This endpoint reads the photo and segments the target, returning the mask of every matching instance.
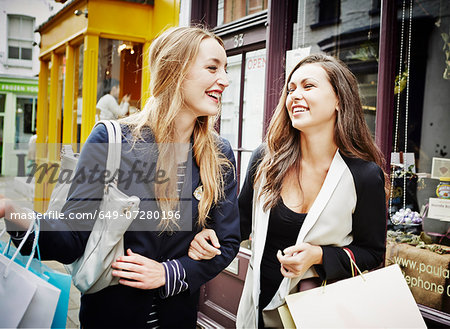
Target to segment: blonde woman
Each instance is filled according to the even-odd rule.
[[[342,248],[346,246],[353,254],[361,271],[373,269],[382,263],[385,250],[386,210],[385,178],[382,155],[374,143],[364,119],[356,78],[344,64],[332,57],[323,55],[310,55],[298,63],[290,73],[278,105],[271,121],[265,142],[253,153],[245,181],[239,197],[242,240],[252,236],[252,255],[237,316],[237,328],[280,327],[281,323],[277,310],[288,293],[320,284],[324,280],[335,280],[352,276],[348,257]],[[190,255],[195,259],[214,257],[215,247],[199,248],[203,236],[214,237],[214,231],[209,229],[200,233],[191,244]]]
[[[226,69],[226,54],[221,39],[202,28],[180,27],[169,29],[154,40],[150,48],[151,83],[149,91],[152,97],[142,112],[121,121],[122,135],[122,157],[118,187],[127,194],[138,196],[141,200],[138,216],[124,236],[125,254],[112,263],[113,275],[120,279],[119,283],[92,294],[84,294],[81,298],[80,321],[83,328],[181,327],[194,329],[196,325],[199,288],[225,268],[235,256],[239,247],[239,222],[234,157],[229,143],[214,132],[213,123],[220,107],[221,94],[228,85]],[[62,213],[67,217],[73,213],[94,213],[98,207],[104,186],[101,182],[106,160],[103,144],[109,142],[105,126],[100,125],[93,130],[82,150],[75,175],[83,171],[95,174],[88,184],[79,184],[75,179]],[[42,225],[48,229],[41,232],[39,244],[42,258],[71,263],[82,255],[90,232],[68,231],[67,224],[44,218]],[[188,246],[197,232],[208,226],[215,228],[222,252],[209,261],[195,261],[188,257]],[[15,211],[10,202],[3,198],[0,208],[0,216]],[[147,170],[151,170],[151,179],[145,180]],[[182,211],[177,215],[169,216],[177,209]],[[177,179],[163,179],[159,173],[165,173],[164,177]],[[144,222],[150,226],[140,226]]]

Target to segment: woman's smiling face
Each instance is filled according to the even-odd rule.
[[[217,114],[219,109],[222,93],[229,84],[226,71],[227,59],[224,48],[214,38],[206,38],[200,44],[198,53],[189,69],[185,80],[182,84],[182,90],[184,97],[184,107],[181,111],[189,111],[194,117],[207,116],[213,116]]]
[[[301,131],[305,132],[311,129],[329,127],[331,125],[333,128],[336,120],[336,112],[338,109],[338,100],[325,70],[318,64],[305,64],[299,67],[292,75],[287,87],[288,93],[286,100],[286,107],[293,127]]]

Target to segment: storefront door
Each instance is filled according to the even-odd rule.
[[[228,57],[228,77],[231,85],[224,91],[222,102],[222,111],[220,125],[220,135],[229,140],[234,150],[237,163],[237,169],[240,185],[243,183],[251,153],[255,149],[261,144],[263,129],[265,77],[266,49],[260,49],[252,51],[244,52],[241,54]]]

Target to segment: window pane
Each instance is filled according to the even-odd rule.
[[[340,18],[339,17],[340,11],[340,0],[321,0],[320,2],[319,21],[321,22],[325,22]]]
[[[264,105],[265,73],[266,53],[266,49],[261,49],[252,52],[248,52],[246,57],[245,74],[244,99],[242,126],[242,148],[246,150],[252,151],[258,147],[262,140]],[[241,162],[241,173],[243,176],[246,172],[251,153],[249,152],[243,152]],[[245,179],[241,179],[241,185]]]
[[[140,101],[141,95],[142,50],[142,44],[128,41],[100,38],[99,43],[99,51],[97,97],[97,101],[103,96],[111,92],[113,86],[119,86],[118,95],[113,95],[117,100],[119,105],[124,95],[131,95],[130,101],[129,114],[131,114],[141,107]]]
[[[0,94],[0,113],[4,113],[5,111],[5,107],[6,95],[4,94]],[[3,137],[3,134],[0,134],[0,137]],[[0,126],[1,129],[4,126]]]
[[[450,114],[450,77],[449,46],[450,8],[447,1],[431,0],[413,4],[413,18],[409,19],[410,2],[406,1],[405,13],[400,5],[397,26],[399,43],[393,56],[395,60],[396,92],[394,96],[393,141],[391,162],[393,175],[391,177],[392,189],[389,207],[391,217],[388,226],[388,234],[387,255],[395,255],[395,260],[387,258],[387,266],[394,262],[402,263],[402,271],[417,303],[445,312],[450,314],[450,290],[448,269],[449,261],[448,248],[450,241],[448,233],[450,228],[450,195],[443,193],[438,196],[440,181],[448,187],[450,182],[444,183],[444,179],[450,179]],[[410,241],[425,244],[423,249],[416,248]],[[402,15],[405,15],[403,36],[402,33]],[[405,236],[409,237],[406,243],[399,243]],[[412,26],[412,32],[409,36],[410,22]]]
[[[249,15],[263,10],[267,8],[264,7],[266,1],[262,0],[247,0],[248,4],[248,13]]]
[[[26,60],[31,60],[32,58],[32,49],[30,48],[22,48],[21,51],[21,59]]]
[[[21,38],[26,39],[33,39],[33,35],[34,21],[32,18],[25,17],[22,17],[21,24]]]
[[[369,14],[374,5],[372,0],[359,1],[361,8],[358,12],[358,19],[354,18],[357,12],[352,12],[349,7],[342,6],[341,22],[315,29],[317,7],[313,3],[302,1],[297,13],[298,21],[294,24],[293,47],[293,59],[291,66],[287,67],[287,73],[299,60],[298,54],[325,53],[340,59],[348,66],[357,79],[362,101],[366,121],[373,135],[375,131],[376,99],[378,83],[377,78],[378,73],[379,31],[379,17]],[[339,14],[341,1],[321,1],[319,10],[322,10],[322,4],[332,13]],[[335,14],[331,14],[327,17],[330,18]]]
[[[15,59],[19,59],[19,47],[15,47],[9,46],[8,49],[8,58]]]
[[[256,13],[261,11],[267,9],[267,0],[218,0],[218,25],[231,22],[239,19],[248,15]]]
[[[376,108],[377,90],[377,73],[368,74],[362,74],[355,74],[358,80],[363,109],[364,115],[365,118],[373,137],[375,136]]]
[[[228,67],[227,65],[229,85],[230,86],[226,88],[222,96],[222,107],[220,123],[220,135],[227,139],[230,143],[233,149],[237,149],[238,145],[239,113],[240,88],[241,82],[241,69],[242,55],[235,55],[227,58]]]
[[[27,149],[29,139],[32,135],[31,128],[31,122],[33,107],[33,98],[24,98],[18,96],[16,106],[16,124],[15,143],[16,141],[15,149]]]
[[[20,17],[12,16],[8,16],[8,36],[14,38],[20,38],[21,35],[20,30]]]

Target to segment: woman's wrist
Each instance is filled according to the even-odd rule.
[[[321,246],[314,245],[316,246],[314,246],[315,260],[316,260],[314,264],[315,265],[319,265],[323,264],[323,250]]]

